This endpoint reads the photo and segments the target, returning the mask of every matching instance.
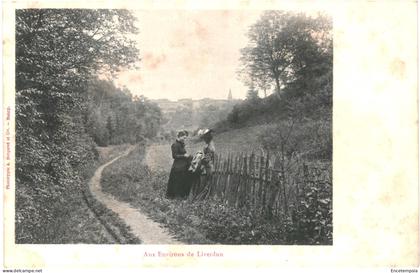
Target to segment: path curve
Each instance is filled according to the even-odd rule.
[[[101,202],[109,209],[113,211],[130,227],[133,234],[141,240],[143,244],[182,244],[171,237],[166,229],[162,228],[159,224],[153,221],[139,210],[132,207],[127,203],[116,200],[112,195],[107,194],[102,191],[100,182],[102,171],[108,166],[120,158],[129,154],[136,146],[132,146],[125,151],[124,153],[110,161],[100,166],[95,172],[89,183],[89,188],[94,198]]]

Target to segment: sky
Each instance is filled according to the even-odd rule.
[[[241,99],[246,97],[247,87],[238,79],[237,72],[240,66],[240,49],[246,46],[248,41],[247,34],[249,27],[256,22],[261,14],[261,11],[241,10],[205,10],[146,10],[133,11],[138,19],[137,25],[139,29],[139,33],[136,37],[140,51],[141,61],[138,69],[125,70],[120,73],[116,82],[119,87],[125,86],[135,95],[143,95],[150,99],[157,99],[166,98],[172,100],[187,98],[198,99],[205,98],[226,99],[230,88],[234,98]]]

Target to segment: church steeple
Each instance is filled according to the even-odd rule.
[[[229,89],[228,98],[229,101],[232,100],[232,94],[231,89]]]

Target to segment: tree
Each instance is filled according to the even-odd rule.
[[[16,199],[16,242],[53,242],[60,239],[55,233],[54,223],[59,223],[68,208],[64,204],[68,199],[80,194],[82,170],[94,160],[93,142],[86,132],[87,108],[87,81],[94,75],[106,72],[113,73],[123,66],[131,66],[138,58],[138,52],[134,40],[128,39],[128,34],[136,33],[134,17],[126,10],[54,9],[29,9],[16,11]]]
[[[28,10],[17,10],[16,15],[16,36],[17,70],[20,76],[25,72],[31,71],[36,76],[32,82],[49,79],[48,83],[58,83],[51,75],[62,75],[62,77],[75,76],[85,78],[94,73],[102,71],[112,72],[117,71],[123,66],[134,63],[137,59],[138,55],[134,40],[127,39],[127,34],[136,33],[137,29],[134,25],[135,18],[126,10],[49,9],[32,9]],[[35,71],[29,68],[42,68]]]
[[[17,10],[16,15],[16,66],[17,130],[22,132],[23,137],[27,129],[37,124],[37,135],[50,135],[57,131],[60,124],[59,113],[68,113],[75,110],[80,112],[86,105],[86,81],[93,75],[105,71],[116,72],[120,67],[130,65],[138,59],[138,53],[134,41],[127,38],[127,34],[137,32],[133,22],[135,18],[127,11],[122,10],[34,9],[28,10]],[[28,123],[28,114],[39,121],[35,123]]]
[[[253,103],[259,101],[260,99],[258,92],[259,91],[255,89],[253,84],[251,83],[247,92],[247,94],[246,98],[248,101]]]
[[[272,84],[275,86],[276,94],[280,96],[282,88],[298,80],[298,75],[301,70],[311,67],[324,55],[331,53],[327,50],[331,47],[331,22],[328,17],[323,16],[311,17],[301,13],[297,14],[279,11],[267,11],[261,16],[260,20],[251,27],[248,34],[249,40],[249,45],[241,50],[241,60],[242,66],[240,72],[241,77],[243,77],[247,85],[254,84],[263,90],[268,90]]]

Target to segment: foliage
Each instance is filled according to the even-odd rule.
[[[321,179],[311,179],[312,174],[306,169],[305,178],[302,190],[297,204],[293,211],[291,221],[293,225],[289,226],[288,233],[289,238],[297,244],[332,244],[332,234],[333,230],[332,225],[332,189],[331,178]]]
[[[193,111],[192,104],[188,105],[187,103],[187,105],[183,105],[178,107],[172,115],[170,122],[172,125],[177,124],[182,125],[175,129],[179,131],[179,128],[188,128],[192,126],[193,126]]]
[[[264,149],[272,151],[278,151],[290,157],[295,155],[299,155],[305,159],[315,160],[314,159],[332,161],[332,138],[331,121],[316,120],[307,120],[299,122],[292,120],[286,120],[288,121],[283,121],[267,128],[259,133],[258,138]]]
[[[199,128],[211,128],[220,120],[226,119],[226,118],[229,113],[233,108],[234,102],[225,102],[227,103],[216,105],[218,104],[211,104],[213,103],[206,104],[201,107],[200,108],[197,114],[199,121]]]
[[[31,75],[31,84],[52,85],[58,88],[69,85],[71,80],[78,81],[85,79],[99,70],[116,71],[122,66],[132,63],[137,60],[137,51],[134,40],[127,39],[126,35],[138,32],[134,25],[135,18],[126,10],[62,9],[29,9],[16,11],[16,45],[18,78],[28,80],[27,76]],[[59,81],[50,75],[59,76],[65,81]],[[21,80],[16,82],[22,84]],[[64,93],[67,90],[60,90]]]
[[[283,88],[291,83],[302,80],[302,75],[310,73],[314,73],[319,62],[323,62],[325,58],[329,58],[332,47],[330,36],[332,27],[330,19],[322,15],[315,17],[311,17],[302,13],[298,14],[288,12],[276,11],[266,11],[261,17],[250,29],[248,34],[249,40],[249,45],[242,50],[242,68],[241,73],[244,78],[246,84],[250,86],[256,85],[263,90],[267,90],[271,86],[275,86],[275,92],[279,97]]]
[[[65,198],[66,205],[56,207],[52,211],[51,206],[53,198],[48,191],[35,188],[18,186],[16,190],[16,210],[20,212],[17,216],[17,221],[28,222],[29,218],[36,226],[16,225],[16,243],[36,243],[40,244],[51,243],[69,243],[73,244],[78,243],[86,243],[107,244],[115,242],[108,235],[102,224],[94,217],[92,217],[92,213],[84,200],[82,191],[72,191],[72,195]],[[94,164],[85,167],[91,171],[95,168]],[[89,177],[91,173],[85,173],[84,177]],[[58,221],[54,221],[54,217],[58,217]],[[83,181],[82,185],[86,185],[86,181]],[[49,203],[50,207],[44,205]]]
[[[97,155],[94,149],[94,143],[87,133],[84,114],[87,106],[87,81],[94,74],[103,71],[115,72],[122,66],[130,66],[137,58],[137,51],[132,40],[127,38],[127,34],[136,32],[133,21],[134,17],[128,12],[123,10],[63,9],[23,9],[16,11],[16,201],[16,240],[21,243],[28,242],[48,243],[57,242],[63,239],[58,230],[72,210],[70,199],[73,195],[81,198],[80,191],[86,169],[95,160]]]
[[[157,135],[161,123],[162,115],[159,107],[155,104],[150,102],[144,97],[132,97],[128,90],[117,88],[112,82],[94,79],[90,81],[88,91],[88,100],[89,104],[86,112],[87,120],[87,131],[98,145],[103,146],[127,143],[136,143],[141,141],[145,138],[151,138]]]

